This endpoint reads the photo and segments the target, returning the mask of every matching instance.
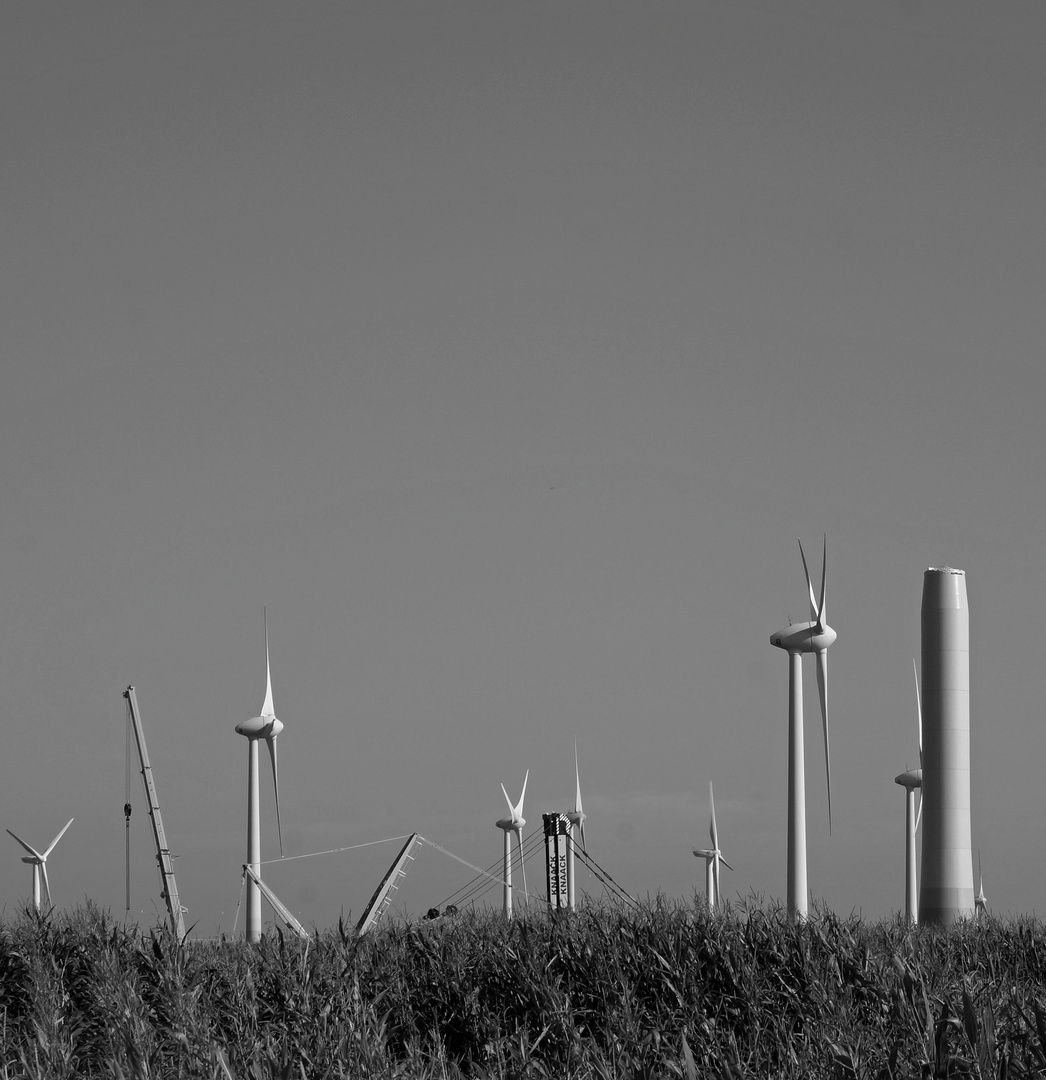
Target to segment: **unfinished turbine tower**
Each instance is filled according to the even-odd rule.
[[[946,926],[974,915],[975,901],[972,874],[970,788],[969,616],[965,572],[945,566],[925,570],[921,609],[922,699],[924,754],[922,782],[922,876],[918,909],[920,921]]]

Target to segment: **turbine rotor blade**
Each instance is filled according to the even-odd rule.
[[[710,796],[711,810],[710,835],[713,851],[719,848],[714,802],[714,798],[712,782],[710,780]]]
[[[734,872],[736,872],[732,866],[720,855],[718,860],[729,869]]]
[[[923,801],[920,788],[919,800],[914,827],[914,830],[918,830],[921,820],[922,807]]]
[[[283,856],[282,841],[282,831],[279,796],[276,741],[276,734],[269,734],[265,738],[271,760],[274,788],[278,830],[279,845],[281,857]]]
[[[825,755],[830,835],[832,827],[831,781],[827,689],[827,649],[822,649],[817,652],[817,680],[822,714]]]
[[[581,817],[579,824],[579,830],[582,850],[587,854],[587,848],[585,834],[584,816]]]
[[[42,856],[45,860],[65,833],[75,819],[70,819],[67,823],[52,841],[48,848],[44,852]]]
[[[712,906],[717,906],[720,891],[719,880],[719,860],[717,855],[713,853],[712,861],[713,893]]]
[[[517,830],[517,838],[519,850],[519,855],[522,873],[524,896],[527,903],[529,903],[529,896],[526,881],[525,864],[523,856],[523,848],[521,831]]]
[[[575,738],[575,763],[576,783],[575,806],[575,812],[579,814],[583,814],[578,765],[577,743]]]
[[[919,739],[919,754],[920,768],[923,768],[923,731],[921,707],[921,699],[917,668],[915,658],[913,658],[913,669],[915,676],[915,681],[917,700],[918,733]]]
[[[821,594],[816,616],[819,630],[823,631],[825,624],[826,584],[826,573],[827,569],[826,556],[826,534],[824,534],[823,551],[822,576]]]
[[[522,818],[522,814],[526,789],[529,776],[529,768],[526,773],[519,802],[515,808],[513,808],[513,819]]]
[[[808,587],[810,608],[810,617],[812,621],[818,621],[818,613],[816,597],[812,585],[804,552],[802,547],[801,540],[798,540],[806,581]]]
[[[266,679],[266,695],[261,710],[260,716],[274,716],[274,711],[271,686],[271,680],[267,634],[267,612],[263,607],[263,619],[265,626]]]
[[[37,859],[43,858],[40,853],[11,830],[7,829],[6,831],[28,852]]]
[[[502,782],[501,786],[506,802],[509,811],[510,819],[514,816],[514,808],[512,803],[508,795],[503,783]]]
[[[38,871],[41,876],[43,891],[48,907],[52,904],[46,865],[46,861],[41,861],[38,865]]]

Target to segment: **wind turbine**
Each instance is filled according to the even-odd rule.
[[[501,785],[509,811],[509,817],[497,820],[496,826],[504,831],[503,896],[503,910],[507,919],[512,917],[511,850],[511,834],[516,833],[523,876],[524,897],[527,892],[522,846],[521,832],[526,823],[522,811],[529,771],[527,770],[519,802],[513,806],[503,784]]]
[[[787,829],[787,911],[789,918],[805,918],[808,910],[805,806],[805,777],[802,680],[802,655],[813,652],[817,659],[817,678],[823,724],[830,833],[832,824],[827,694],[827,650],[837,637],[836,631],[826,623],[825,609],[826,569],[826,540],[825,536],[821,592],[819,601],[813,590],[801,542],[799,546],[809,593],[810,621],[794,624],[770,636],[771,645],[787,651],[789,659],[788,803]]]
[[[905,899],[905,918],[910,925],[918,922],[918,895],[916,853],[916,834],[921,816],[922,802],[921,798],[922,776],[922,720],[917,667],[913,658],[916,678],[917,711],[919,734],[919,752],[920,768],[913,770],[909,770],[895,777],[895,783],[905,788],[906,796],[905,826],[906,844]],[[918,788],[921,794],[917,813],[915,806],[915,792]]]
[[[978,891],[975,897],[975,910],[977,918],[983,918],[987,916],[987,899],[983,890],[983,877],[981,871],[981,865],[980,852],[978,848]]]
[[[720,861],[729,868],[733,869],[723,856],[719,847],[715,813],[712,782],[710,780],[710,793],[711,815],[709,834],[712,844],[712,849],[694,849],[693,854],[697,857],[703,857],[706,861],[706,899],[709,910],[716,910],[720,898],[719,867]]]
[[[52,905],[47,874],[46,863],[48,856],[72,823],[74,819],[70,819],[55,837],[43,853],[39,852],[11,830],[6,830],[30,855],[21,857],[23,862],[33,866],[33,903],[35,910],[39,911],[41,904],[41,882],[48,906]]]
[[[276,739],[285,725],[274,715],[267,635],[267,615],[262,611],[265,622],[266,692],[259,716],[237,723],[234,730],[248,739],[249,750],[248,765],[248,800],[247,863],[255,877],[260,877],[261,846],[258,765],[258,741],[264,739],[268,748],[272,767],[280,850],[282,858],[282,832],[278,788]],[[246,934],[248,942],[258,942],[261,936],[261,890],[249,874],[247,887]]]
[[[565,814],[571,826],[568,836],[568,860],[567,865],[568,885],[568,908],[572,911],[576,906],[575,867],[575,829],[579,831],[582,850],[587,852],[584,824],[587,815],[583,812],[578,768],[577,745],[575,738],[575,762],[576,784],[575,805],[574,810]]]

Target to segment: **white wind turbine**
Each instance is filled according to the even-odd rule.
[[[527,770],[519,802],[514,807],[503,785],[501,785],[509,811],[509,817],[497,820],[496,826],[504,831],[503,894],[503,910],[506,918],[512,918],[511,849],[511,834],[516,833],[522,870],[524,896],[527,897],[527,891],[523,856],[521,832],[526,823],[522,812],[529,771]]]
[[[33,903],[35,910],[39,911],[41,904],[41,882],[47,905],[51,906],[51,900],[46,865],[47,858],[72,823],[74,819],[70,819],[55,837],[42,854],[9,829],[5,830],[30,854],[21,858],[23,862],[32,865],[33,881]]]
[[[825,536],[820,599],[814,593],[801,543],[800,548],[809,594],[810,621],[794,624],[770,636],[771,645],[787,651],[789,659],[788,801],[787,830],[787,911],[789,918],[805,918],[808,909],[805,804],[805,776],[802,677],[802,655],[813,652],[817,659],[817,677],[823,725],[828,798],[829,828],[831,833],[831,795],[827,692],[827,650],[837,637],[836,631],[827,624],[825,611],[826,563],[826,540]]]
[[[577,745],[575,738],[575,761],[576,789],[574,810],[565,814],[571,826],[568,836],[568,859],[567,863],[568,899],[568,910],[574,910],[576,906],[575,865],[575,828],[580,834],[581,849],[587,853],[584,824],[587,815],[583,812],[578,768]]]
[[[986,917],[987,913],[987,899],[984,893],[983,886],[983,877],[981,871],[981,865],[980,852],[978,849],[978,891],[975,897],[975,909],[976,917],[980,919]]]
[[[714,798],[712,782],[710,781],[709,789],[710,793],[711,816],[709,833],[712,845],[711,849],[694,849],[693,854],[697,857],[703,857],[706,861],[706,898],[709,910],[714,910],[719,906],[720,896],[719,866],[720,862],[733,871],[733,867],[723,858],[719,845],[714,805]]]
[[[915,924],[918,920],[918,898],[916,852],[916,834],[921,816],[922,803],[921,798],[922,774],[922,720],[917,668],[913,658],[916,682],[918,728],[919,736],[919,768],[902,773],[895,778],[895,783],[905,788],[906,796],[905,829],[906,840],[905,907],[906,920],[910,924]],[[915,805],[915,792],[920,789],[920,800],[917,812]]]
[[[280,851],[282,857],[282,837],[278,785],[276,739],[284,726],[274,713],[271,684],[267,635],[267,616],[263,613],[265,622],[266,692],[260,715],[236,724],[235,730],[248,739],[249,748],[248,769],[248,800],[247,863],[255,876],[260,877],[261,850],[259,781],[258,774],[258,741],[264,739],[268,748],[272,767]],[[261,890],[248,874],[246,916],[246,935],[248,941],[257,942],[261,936]]]

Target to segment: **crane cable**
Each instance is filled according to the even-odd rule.
[[[125,822],[125,879],[126,913],[130,912],[131,903],[130,884],[130,847],[131,787],[131,720],[129,711],[126,720],[125,784],[125,802],[124,806]]]

